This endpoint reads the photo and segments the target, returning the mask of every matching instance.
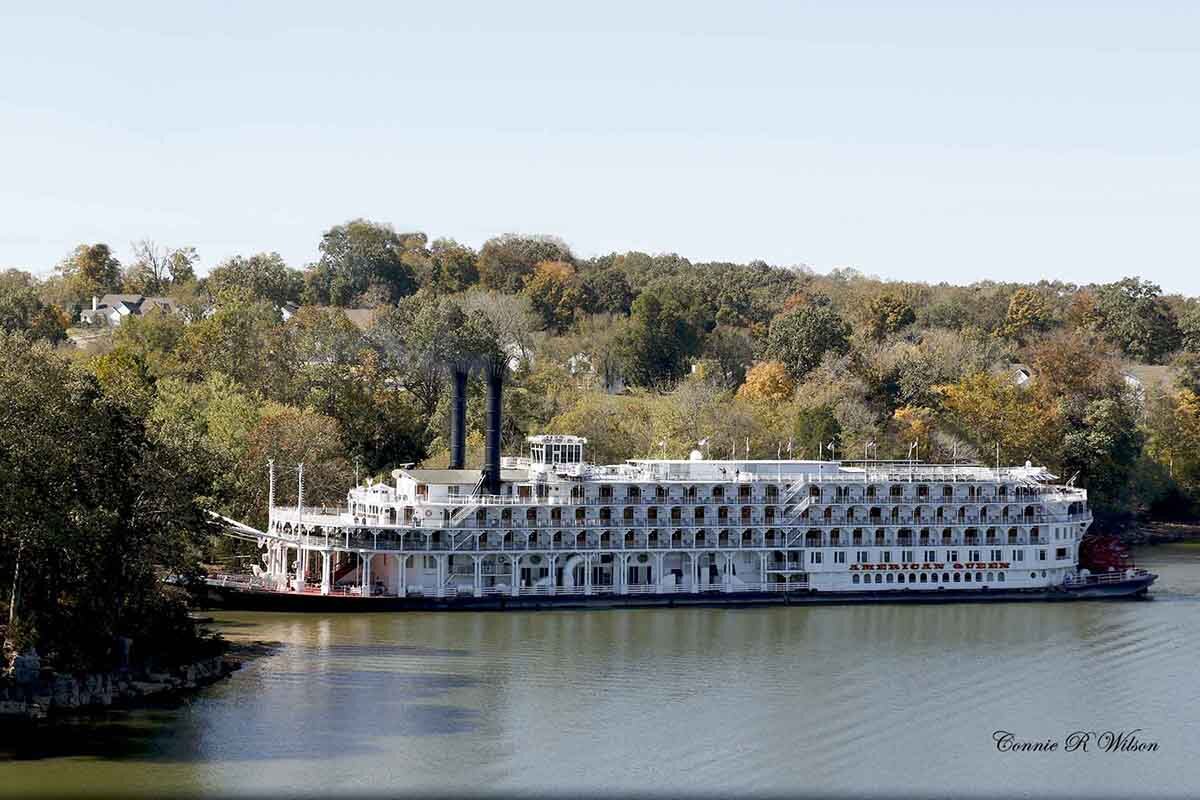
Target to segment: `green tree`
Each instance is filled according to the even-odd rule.
[[[813,459],[818,458],[822,453],[827,458],[835,457],[841,443],[841,426],[832,408],[826,405],[804,406],[797,412],[793,427],[794,438],[793,445],[793,457]],[[830,443],[833,443],[833,453],[830,452]]]
[[[248,257],[236,256],[229,258],[212,270],[205,280],[205,285],[214,299],[233,291],[241,291],[252,299],[268,302],[279,307],[289,302],[298,302],[303,288],[303,275],[298,271],[290,269],[277,252],[254,254]]]
[[[1096,290],[1099,331],[1126,355],[1145,362],[1158,363],[1180,345],[1180,333],[1174,314],[1160,296],[1161,290],[1157,285],[1135,278],[1127,278],[1101,286]]]
[[[1089,489],[1089,501],[1097,517],[1130,517],[1134,471],[1144,445],[1144,435],[1139,428],[1135,411],[1130,402],[1109,398],[1092,401],[1088,404],[1082,426],[1066,433],[1063,440],[1063,457],[1064,471],[1079,472],[1081,485]]]
[[[183,604],[161,580],[161,573],[194,574],[206,527],[195,498],[202,493],[199,477],[187,468],[187,456],[150,438],[140,420],[104,396],[94,378],[42,345],[0,333],[0,482],[0,572],[15,603],[10,610],[18,625],[8,633],[18,647],[33,645],[60,670],[113,669],[117,636],[133,638],[135,654],[158,654],[168,661],[196,639]]]
[[[44,304],[33,285],[32,277],[14,270],[9,270],[0,275],[0,332],[25,332],[32,338],[46,340],[53,345],[65,340],[68,321],[65,314],[56,306]]]
[[[670,294],[647,291],[642,293],[633,304],[630,322],[623,331],[619,347],[626,377],[633,384],[646,387],[660,385],[679,380],[687,370],[689,357],[696,353],[699,343],[699,334]]]
[[[479,276],[477,264],[477,254],[469,247],[462,245],[451,239],[438,239],[433,242],[430,249],[431,274],[430,279],[431,288],[439,292],[452,293],[463,291],[479,282]]]
[[[771,322],[763,354],[767,359],[782,362],[796,380],[802,380],[806,374],[820,363],[827,353],[840,354],[848,349],[849,326],[830,307],[817,305],[806,305],[777,315]]]
[[[329,229],[322,237],[319,260],[306,275],[305,301],[314,304],[353,307],[365,302],[391,304],[413,293],[418,287],[413,267],[414,253],[418,260],[424,257],[424,234],[398,234],[388,225],[357,219]]]

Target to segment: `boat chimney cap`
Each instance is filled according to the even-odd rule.
[[[689,457],[691,461],[699,461],[703,459],[703,455],[700,450],[694,449],[690,451]]]

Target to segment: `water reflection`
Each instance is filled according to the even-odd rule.
[[[673,788],[691,792],[946,795],[1177,795],[1200,781],[1189,743],[1194,724],[1192,677],[1200,650],[1200,549],[1177,548],[1149,554],[1164,579],[1153,602],[741,609],[690,609],[329,616],[231,614],[218,618],[231,640],[276,640],[280,646],[189,703],[49,726],[32,737],[0,745],[12,761],[0,764],[5,788],[23,793],[76,791],[84,786],[113,793],[201,793],[533,791],[643,792]],[[1164,745],[1156,755],[1065,759],[1048,754],[1001,758],[991,745],[991,732],[1002,727],[1030,738],[1062,736],[1071,729],[1141,727]]]

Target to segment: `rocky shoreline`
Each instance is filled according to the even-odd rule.
[[[43,719],[52,715],[112,707],[130,706],[151,700],[165,699],[210,685],[228,676],[241,667],[241,661],[227,654],[221,654],[162,671],[137,671],[127,670],[78,674],[61,674],[42,668],[37,655],[24,655],[14,658],[9,678],[0,682],[0,725],[5,721]]]

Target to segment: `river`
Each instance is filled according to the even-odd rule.
[[[1200,789],[1200,710],[1196,678],[1200,657],[1200,545],[1171,545],[1141,550],[1137,561],[1161,575],[1152,601],[972,605],[345,615],[219,614],[216,623],[229,639],[277,641],[277,649],[181,705],[52,724],[0,751],[0,794],[190,794],[211,796],[285,794],[635,793],[956,796],[1195,796]],[[1158,749],[1140,752],[1065,751],[1063,740],[1071,731],[1133,731]],[[1055,752],[999,752],[992,735],[1007,730],[1019,740],[1059,742]]]

